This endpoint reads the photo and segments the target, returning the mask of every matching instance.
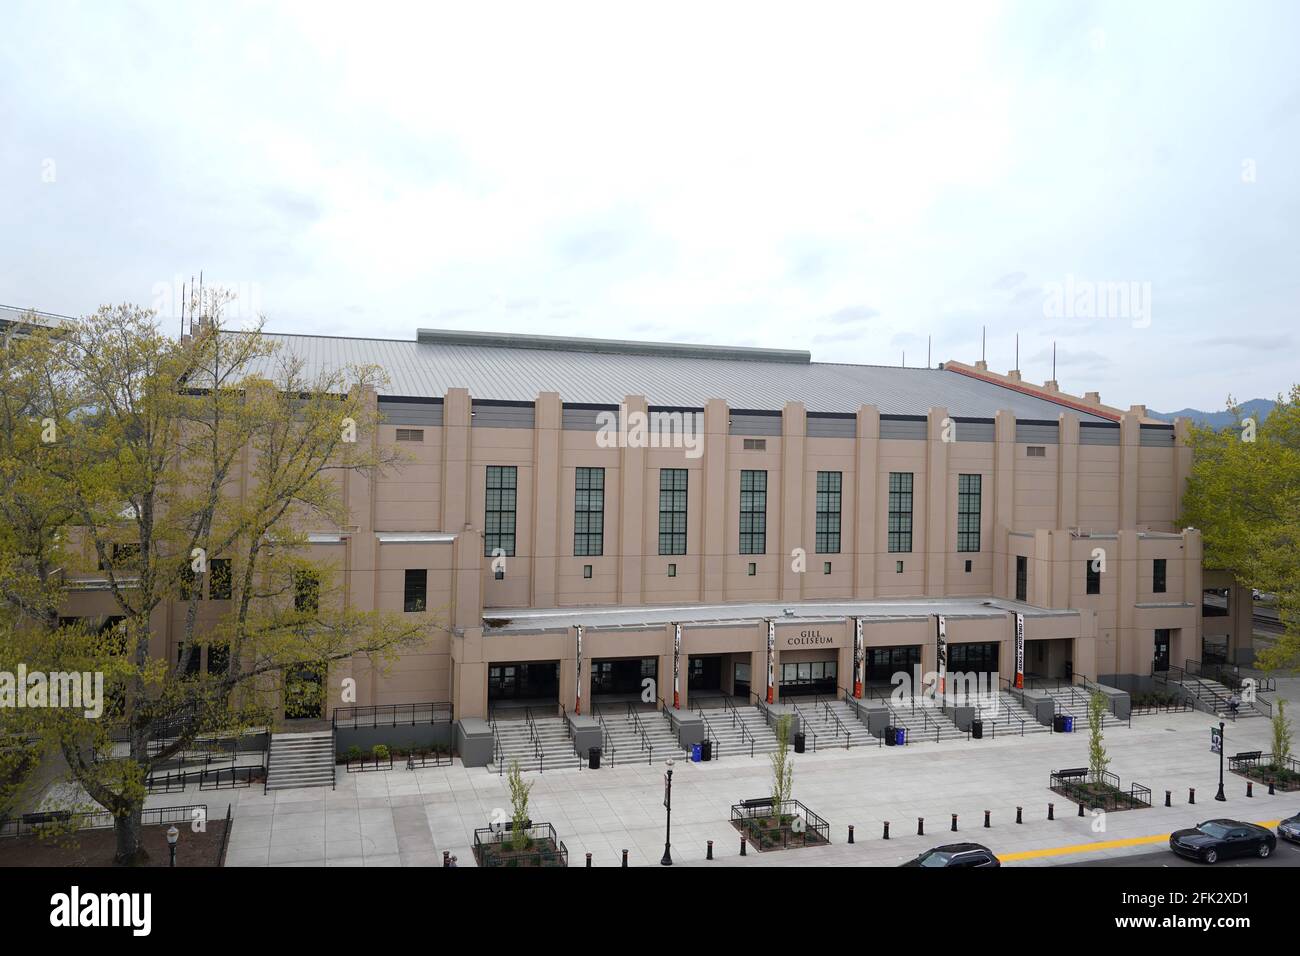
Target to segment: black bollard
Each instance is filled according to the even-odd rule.
[[[1166,789],[1165,794],[1165,807],[1171,807],[1171,791]]]
[[[853,845],[854,841],[854,825],[848,825],[848,843]]]
[[[984,828],[991,828],[990,815],[991,817],[991,811],[986,809],[984,813]]]
[[[707,844],[706,860],[713,860],[713,841],[708,839]]]
[[[585,864],[587,868],[591,868],[592,864],[592,853],[588,852],[585,856],[586,863]]]
[[[1249,798],[1253,798],[1253,783],[1249,781],[1247,783],[1246,796]]]
[[[1016,824],[1023,824],[1022,813],[1022,807],[1017,805],[1016,810]]]
[[[1195,804],[1195,788],[1189,788],[1189,793],[1188,802],[1191,806]]]
[[[740,846],[740,856],[746,856],[746,839],[742,836]]]
[[[889,829],[890,825],[888,821],[883,821],[883,832],[882,839],[886,840],[890,840]]]
[[[1054,804],[1049,802],[1048,809],[1048,820],[1054,820]]]
[[[1274,781],[1270,779],[1269,784],[1268,794],[1271,796],[1275,795],[1275,790]]]
[[[958,815],[954,813],[951,816],[951,832],[958,832]]]
[[[1084,807],[1081,802],[1078,806],[1078,817],[1085,817],[1085,811]]]
[[[626,849],[622,849],[622,856],[621,865],[624,869],[628,867],[628,855],[629,851]]]
[[[443,868],[450,868],[450,851],[444,850],[443,853]]]
[[[924,836],[924,822],[922,817],[918,817],[917,834],[919,836]]]

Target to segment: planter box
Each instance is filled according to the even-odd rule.
[[[754,849],[760,852],[830,844],[830,830],[828,822],[796,800],[788,801],[775,809],[770,799],[759,799],[741,801],[731,808],[731,822]]]
[[[512,842],[513,832],[509,823],[501,829],[486,828],[476,829],[474,835],[473,853],[478,866],[488,868],[560,868],[568,866],[568,853],[564,843],[557,839],[553,826],[548,823],[533,824],[525,829],[525,847],[516,850]]]
[[[390,771],[393,767],[393,759],[391,755],[387,759],[365,758],[346,761],[346,771],[350,773],[357,772]]]

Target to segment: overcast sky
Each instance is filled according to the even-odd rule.
[[[241,291],[244,310],[264,312],[270,330],[413,339],[417,326],[802,348],[824,361],[925,364],[927,336],[934,336],[933,361],[979,359],[982,324],[992,369],[1013,368],[1016,332],[1026,379],[1050,378],[1052,340],[1058,343],[1057,377],[1066,391],[1098,390],[1109,404],[1220,409],[1226,397],[1271,397],[1300,379],[1300,68],[1300,4],[1175,2],[784,5],[689,3],[342,5],[2,2],[0,29],[0,303],[79,316],[106,302],[132,301],[176,315],[171,287],[194,272]],[[1088,304],[1098,283],[1118,284]]]

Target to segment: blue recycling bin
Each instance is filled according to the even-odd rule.
[[[697,743],[691,745],[691,762],[700,762],[702,759],[702,748],[701,744]]]
[[[1067,733],[1073,732],[1074,718],[1072,715],[1065,715],[1063,719],[1063,731]]]
[[[901,746],[906,745],[906,735],[907,731],[906,728],[899,727],[894,730],[896,735],[895,739],[896,745]]]

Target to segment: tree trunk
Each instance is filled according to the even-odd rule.
[[[137,804],[126,814],[115,816],[114,826],[116,838],[116,852],[114,860],[115,864],[121,866],[133,866],[146,865],[149,857],[141,842],[143,804]]]

